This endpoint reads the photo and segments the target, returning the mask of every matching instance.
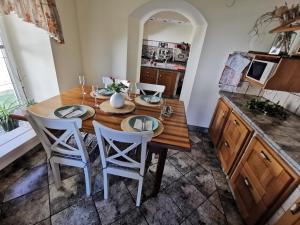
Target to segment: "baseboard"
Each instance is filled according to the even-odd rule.
[[[191,131],[195,132],[208,133],[208,128],[204,127],[196,126],[192,125],[188,125],[188,130]]]

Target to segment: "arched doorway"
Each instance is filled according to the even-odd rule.
[[[135,82],[139,81],[141,58],[141,49],[143,38],[143,33],[144,23],[153,15],[159,12],[166,11],[173,11],[183,15],[190,20],[193,26],[193,36],[191,46],[192,46],[186,70],[186,78],[184,81],[180,97],[180,100],[184,101],[186,109],[187,109],[190,99],[198,65],[204,40],[207,27],[207,22],[200,12],[190,4],[186,2],[178,0],[165,0],[161,1],[151,1],[143,5],[132,12],[129,17],[128,31],[127,74],[127,79]]]

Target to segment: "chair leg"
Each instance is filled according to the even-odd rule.
[[[143,185],[143,177],[140,177],[140,178],[138,182],[138,190],[136,202],[136,206],[139,207],[141,202],[142,191]]]
[[[52,169],[52,171],[54,178],[55,184],[57,189],[59,189],[62,185],[60,173],[59,164],[54,162],[51,158],[50,160],[50,164]]]
[[[86,194],[89,197],[91,194],[91,173],[90,166],[88,163],[87,166],[83,168],[84,170],[85,178]]]
[[[108,199],[108,195],[109,183],[109,179],[108,175],[105,168],[104,170],[103,168],[103,177],[104,193],[104,199]]]

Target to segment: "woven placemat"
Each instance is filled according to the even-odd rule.
[[[100,99],[105,100],[110,99],[111,96],[106,96],[102,95],[98,94],[100,95],[96,95],[97,100],[98,99]],[[96,97],[94,95],[93,90],[91,93],[90,91],[90,96],[94,98]]]
[[[121,124],[121,128],[123,131],[134,132],[139,132],[137,131],[129,125],[129,120],[134,117],[138,116],[136,115],[132,116],[130,116],[122,120]],[[156,137],[160,135],[164,130],[164,126],[161,121],[158,120],[159,125],[157,129],[154,132],[153,138],[154,137]]]
[[[99,108],[104,112],[108,113],[119,114],[125,114],[130,113],[134,111],[136,106],[135,105],[134,103],[129,101],[125,101],[125,103],[123,107],[118,109],[112,107],[109,100],[100,104]]]
[[[162,98],[161,101],[161,102],[156,104],[152,104],[145,102],[147,101],[142,100],[140,96],[139,96],[135,98],[135,102],[139,104],[144,106],[155,107],[159,107],[162,102]]]

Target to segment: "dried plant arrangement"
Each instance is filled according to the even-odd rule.
[[[289,8],[286,2],[283,6],[278,7],[276,6],[274,10],[269,12],[267,12],[262,15],[256,20],[254,25],[251,31],[250,30],[250,34],[255,35],[253,36],[259,35],[259,30],[263,27],[273,22],[279,21],[280,25],[284,25],[290,22],[295,20],[295,19],[300,17],[300,8],[299,4],[295,5],[293,5]]]

